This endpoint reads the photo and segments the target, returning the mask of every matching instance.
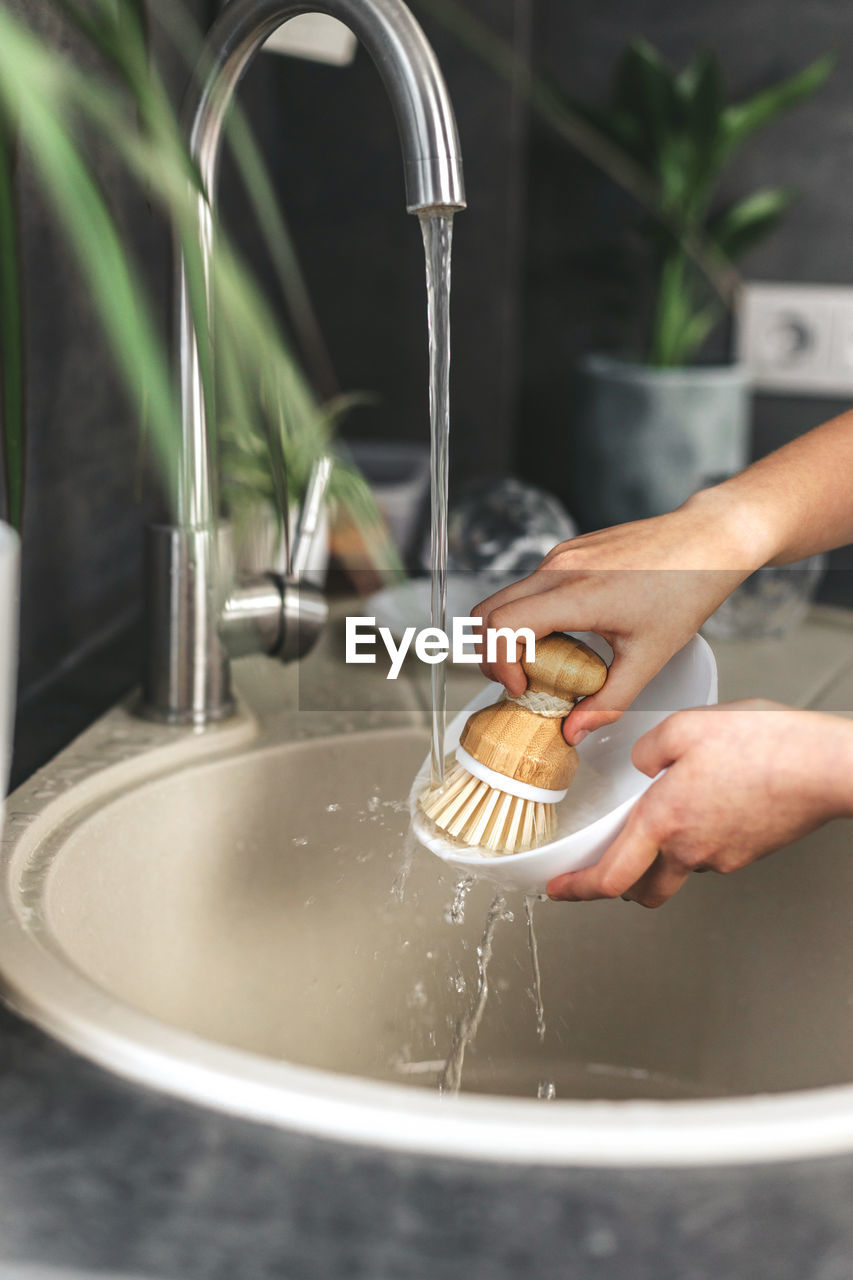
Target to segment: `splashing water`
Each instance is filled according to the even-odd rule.
[[[498,924],[503,921],[512,922],[514,917],[502,895],[498,893],[493,900],[488,912],[481,941],[477,949],[477,961],[478,977],[477,989],[470,1010],[459,1019],[454,1030],[449,1054],[442,1075],[440,1086],[440,1093],[457,1095],[461,1085],[465,1053],[475,1038],[485,1010],[489,993],[488,972],[493,950],[494,938]]]
[[[546,1030],[546,1026],[542,994],[541,973],[537,938],[534,925],[534,909],[537,898],[533,896],[525,896],[525,909],[527,921],[529,950],[531,961],[533,985],[532,992],[536,1010],[537,1034],[540,1042],[544,1040]]]
[[[420,215],[425,253],[428,308],[429,358],[429,390],[431,433],[431,626],[446,630],[448,481],[450,332],[449,309],[451,272],[452,211],[434,211]],[[434,787],[443,783],[446,706],[446,663],[441,661],[431,667],[432,721],[431,746],[431,782]]]
[[[411,827],[404,836],[400,866],[391,886],[391,896],[393,901],[399,905],[404,902],[409,878],[413,867],[416,853],[421,848]]]
[[[463,924],[465,916],[465,905],[467,897],[474,885],[475,881],[473,876],[462,876],[456,884],[453,898],[445,914],[445,921],[450,924],[457,925]]]

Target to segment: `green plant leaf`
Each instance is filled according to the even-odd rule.
[[[7,114],[0,111],[0,433],[3,445],[3,470],[7,519],[19,532],[22,528],[24,495],[26,436],[23,308],[18,215],[14,174],[14,130]]]
[[[687,215],[697,220],[704,212],[711,185],[721,163],[721,150],[720,145],[725,92],[723,77],[718,57],[712,51],[706,50],[697,55],[678,79],[678,89],[683,98],[685,109],[685,132],[690,141],[690,155],[687,162],[688,174],[685,181],[687,196],[685,203]]]
[[[656,310],[650,353],[650,362],[653,366],[664,368],[680,365],[680,337],[690,313],[690,307],[685,276],[686,263],[682,254],[676,251],[665,256],[660,269]]]
[[[716,144],[724,102],[725,89],[721,66],[717,54],[711,50],[702,50],[676,79],[678,92],[684,104],[685,127],[701,147],[709,148]]]
[[[677,240],[686,228],[696,225],[705,206],[708,181],[716,154],[723,90],[718,63],[712,54],[701,54],[678,76],[649,42],[638,40],[628,45],[616,65],[612,94],[613,110],[618,119],[633,117],[639,136],[633,147],[637,159],[657,181],[660,206],[670,223],[670,237]]]
[[[642,126],[647,160],[653,168],[655,159],[663,153],[682,122],[682,107],[677,93],[674,73],[658,52],[647,41],[638,39],[630,42],[618,59],[614,71],[611,98],[612,105],[616,111],[635,118]]]
[[[709,224],[709,234],[723,253],[732,260],[736,260],[774,230],[800,194],[794,187],[780,187],[762,189],[737,202],[722,213]]]
[[[675,351],[675,362],[678,367],[683,367],[689,364],[723,314],[722,309],[718,302],[714,302],[694,312],[683,325]]]
[[[754,133],[784,113],[813,95],[828,79],[836,63],[834,55],[828,54],[816,60],[791,77],[761,91],[745,101],[728,106],[722,114],[722,141],[728,154]]]

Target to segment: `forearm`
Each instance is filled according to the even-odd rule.
[[[755,568],[763,564],[785,564],[853,541],[853,410],[820,426],[750,466],[740,474],[691,500],[711,511],[719,511],[721,519],[737,528],[745,554]]]

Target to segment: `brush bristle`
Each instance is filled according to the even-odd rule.
[[[534,848],[553,838],[556,822],[554,805],[520,798],[492,787],[469,772],[456,761],[447,773],[443,785],[426,790],[420,800],[422,811],[441,829],[454,838],[470,846],[481,847],[496,853],[516,853]]]

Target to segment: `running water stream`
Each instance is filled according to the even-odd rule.
[[[430,432],[431,446],[431,621],[433,627],[446,631],[448,471],[449,434],[450,421],[449,409],[450,327],[449,311],[451,272],[452,212],[438,209],[420,215],[425,252],[428,307]],[[432,715],[431,744],[431,784],[438,787],[444,779],[446,699],[446,663],[438,661],[431,669]]]
[[[431,475],[431,625],[446,632],[447,569],[448,471],[450,418],[449,408],[451,255],[453,211],[438,209],[420,215],[425,254],[428,308]],[[441,1080],[441,1092],[456,1093],[460,1089],[465,1052],[476,1035],[488,998],[488,970],[495,930],[500,922],[514,919],[500,894],[491,903],[478,951],[478,987],[471,1007],[455,1026],[450,1051]],[[431,668],[431,783],[435,788],[444,782],[446,703],[446,662],[438,662]],[[533,926],[533,899],[525,899],[538,1035],[541,1042],[545,1032],[538,950]],[[450,923],[462,923],[465,900],[474,880],[466,878],[459,882],[449,915]],[[402,899],[410,863],[408,859],[395,890]]]
[[[488,911],[480,944],[477,948],[477,960],[478,980],[476,992],[470,1008],[459,1020],[454,1028],[449,1055],[445,1064],[439,1088],[442,1094],[457,1094],[460,1088],[466,1050],[473,1043],[486,1007],[489,991],[488,972],[493,950],[495,931],[501,921],[512,922],[514,917],[502,895],[497,892]]]
[[[525,900],[525,908],[528,932],[528,947],[531,959],[532,979],[532,993],[536,1011],[537,1033],[540,1042],[544,1040],[546,1029],[546,1025],[542,991],[541,971],[539,957],[538,943],[534,923],[534,909],[537,899],[536,895],[526,895]]]

